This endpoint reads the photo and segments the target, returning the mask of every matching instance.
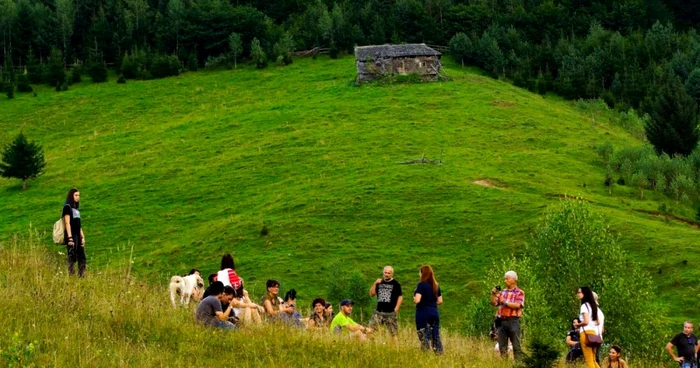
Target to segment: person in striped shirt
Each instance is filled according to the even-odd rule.
[[[508,353],[509,340],[511,344],[512,342],[514,359],[518,362],[522,356],[521,343],[520,319],[522,316],[522,309],[524,308],[525,294],[523,290],[517,287],[518,275],[513,271],[507,271],[504,276],[506,288],[502,290],[497,286],[492,289],[490,299],[491,304],[498,307],[497,319],[500,324],[497,333],[499,345],[500,353],[503,358]]]
[[[227,253],[222,256],[220,271],[217,272],[215,279],[215,281],[220,281],[226,286],[230,286],[235,289],[237,289],[241,287],[243,281],[237,274],[235,270],[235,266],[233,257]]]

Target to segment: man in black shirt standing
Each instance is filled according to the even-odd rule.
[[[697,368],[698,366],[695,358],[700,347],[698,344],[698,338],[693,333],[693,324],[687,320],[684,324],[683,332],[678,334],[667,344],[666,349],[674,360],[679,363],[681,368]],[[675,345],[677,352],[677,357],[672,350]]]
[[[383,278],[377,279],[370,289],[370,297],[377,296],[377,307],[369,322],[369,327],[375,330],[379,325],[387,327],[392,336],[396,336],[398,332],[398,324],[397,315],[403,300],[402,291],[400,283],[393,279],[394,269],[390,266],[385,266],[383,272]]]

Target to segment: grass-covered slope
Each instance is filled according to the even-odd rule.
[[[0,99],[0,141],[8,142],[20,131],[44,144],[48,172],[21,191],[18,181],[0,180],[3,214],[0,223],[0,240],[33,226],[48,230],[57,218],[68,188],[80,188],[90,268],[97,270],[124,263],[133,247],[133,273],[165,285],[169,276],[198,266],[205,274],[216,270],[222,252],[234,253],[238,271],[258,294],[266,278],[278,278],[285,287],[295,287],[305,301],[327,292],[330,277],[341,270],[360,270],[370,286],[385,264],[394,264],[398,280],[413,287],[420,263],[432,264],[445,292],[444,319],[447,324],[458,321],[461,309],[481,282],[492,261],[517,251],[537,224],[544,208],[564,194],[583,195],[608,217],[632,256],[652,272],[659,284],[659,300],[671,306],[673,320],[697,317],[697,292],[698,229],[633,211],[637,209],[656,210],[660,202],[635,200],[636,191],[618,186],[610,196],[603,184],[604,170],[593,148],[607,140],[619,147],[641,143],[600,116],[594,117],[575,108],[571,102],[541,97],[466,69],[447,67],[454,82],[353,87],[354,59],[299,60],[287,67],[192,73],[164,80],[75,86],[63,94],[41,89],[36,98],[24,94],[13,100]],[[398,164],[407,160],[420,159],[424,154],[431,159],[442,158],[443,164]],[[486,178],[502,188],[489,188],[473,183]],[[270,233],[261,237],[263,225]]]

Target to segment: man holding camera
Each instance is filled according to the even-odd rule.
[[[506,288],[502,291],[500,286],[496,286],[492,289],[490,299],[491,304],[498,307],[497,318],[497,324],[500,324],[497,331],[500,354],[502,357],[507,355],[509,339],[513,347],[514,360],[519,361],[521,357],[520,324],[520,320],[524,306],[525,292],[517,286],[518,275],[513,271],[507,271],[504,276]]]
[[[398,333],[398,326],[397,315],[403,300],[401,284],[393,278],[394,270],[390,265],[383,268],[383,278],[377,279],[369,291],[371,297],[377,296],[377,307],[369,322],[369,327],[374,329],[378,326],[385,326],[389,331],[392,336],[396,337]]]

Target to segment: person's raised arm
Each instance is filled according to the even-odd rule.
[[[379,283],[381,283],[382,279],[380,278],[381,279],[377,279],[375,282],[371,287],[369,293],[371,298],[372,297],[376,296],[376,288]]]
[[[491,292],[490,297],[490,304],[493,306],[498,306],[499,301],[499,297],[498,295],[499,291],[494,287]]]

